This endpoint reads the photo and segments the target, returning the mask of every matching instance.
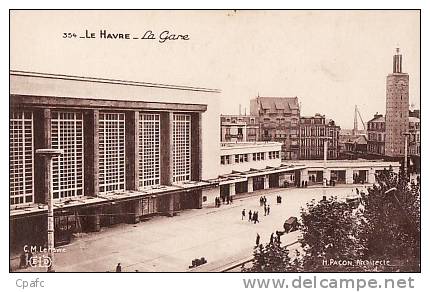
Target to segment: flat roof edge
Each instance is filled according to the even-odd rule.
[[[150,87],[179,90],[198,91],[202,92],[215,93],[221,93],[221,89],[215,89],[200,87],[185,86],[156,83],[143,82],[114,79],[77,76],[60,74],[56,74],[36,72],[15,70],[10,70],[10,76],[17,76],[30,77],[52,79],[56,79],[76,81],[86,82],[105,83],[121,85]]]

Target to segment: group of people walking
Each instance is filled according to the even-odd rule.
[[[281,238],[282,232],[276,231],[276,235],[272,232],[270,236],[270,244],[277,243],[281,244]],[[257,233],[256,240],[256,246],[258,246],[260,245],[260,241],[261,237],[260,237],[259,233]]]
[[[267,204],[267,199],[265,196],[261,196],[260,199],[260,206],[263,206],[264,208],[264,216],[266,216],[270,214],[270,211],[271,209],[269,204]],[[249,210],[248,215],[248,222],[254,222],[254,224],[259,223],[259,215],[258,211],[255,211]],[[243,221],[246,216],[246,214],[247,214],[245,209],[243,209],[241,213]]]
[[[264,216],[269,215],[270,213],[270,206],[271,205],[267,204],[267,198],[265,196],[261,196],[260,199],[260,206],[264,206]]]
[[[266,205],[267,203],[267,198],[265,196],[261,196],[259,202],[260,200],[260,206]]]
[[[224,205],[225,203],[228,204],[232,204],[233,202],[233,197],[231,196],[223,196],[221,197],[216,197],[215,200],[215,205],[216,207],[220,207],[221,205],[221,201]]]
[[[248,215],[248,222],[254,222],[254,224],[259,223],[258,215],[258,211],[255,211],[249,210]],[[246,216],[246,211],[244,208],[242,211],[242,219],[243,221]]]

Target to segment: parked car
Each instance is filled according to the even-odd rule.
[[[286,233],[293,232],[291,231],[296,231],[298,228],[298,221],[297,217],[290,217],[285,221],[284,225],[284,229]]]

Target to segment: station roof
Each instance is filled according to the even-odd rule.
[[[118,191],[99,195],[93,197],[89,196],[85,196],[70,198],[63,200],[54,201],[54,211],[70,209],[78,207],[85,207],[97,205],[108,205],[131,200],[144,199],[142,198],[161,196],[173,193],[190,191],[198,189],[203,189],[217,184],[217,182],[211,181],[190,181],[188,182],[180,183],[170,186],[157,186],[143,190],[135,191],[131,190],[123,191]],[[38,214],[42,214],[47,212],[47,204],[33,204],[28,206],[19,206],[13,209],[10,209],[10,217],[20,217]]]

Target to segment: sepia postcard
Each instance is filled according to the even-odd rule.
[[[232,272],[236,273],[289,272],[421,272],[421,10],[17,10],[9,12],[10,21],[9,116],[9,271],[13,273],[30,272]]]

